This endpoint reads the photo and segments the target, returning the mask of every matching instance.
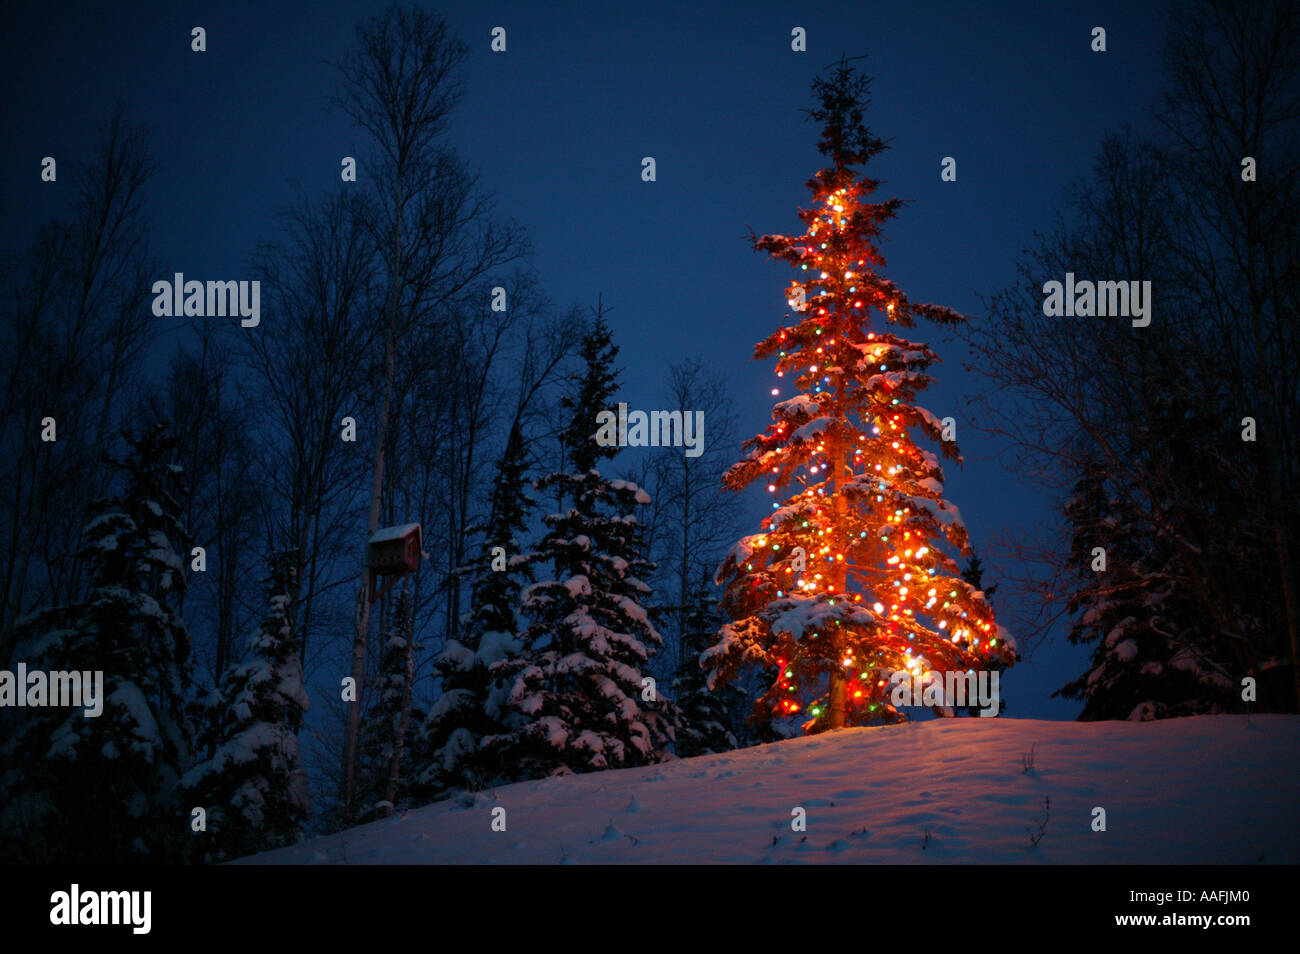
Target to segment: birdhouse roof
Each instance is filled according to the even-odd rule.
[[[404,539],[414,533],[420,532],[420,524],[416,523],[378,529],[369,539],[368,543],[376,543]]]

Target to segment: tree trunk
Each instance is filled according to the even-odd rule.
[[[835,523],[830,543],[832,560],[830,574],[837,599],[847,599],[847,565],[843,560],[835,559],[836,555],[844,552],[844,528],[848,521],[848,503],[843,494],[842,484],[847,484],[854,476],[848,457],[850,449],[841,447],[838,442],[829,447],[828,459],[834,462],[830,490],[834,501]],[[845,727],[847,719],[847,679],[841,656],[842,651],[837,648],[829,683],[829,729],[834,730]],[[845,389],[843,376],[839,375],[836,382],[836,414],[842,422],[844,416]],[[827,639],[834,638],[828,632]]]
[[[404,749],[404,743],[409,721],[411,692],[414,670],[413,662],[414,600],[412,596],[411,607],[402,636],[406,643],[406,675],[399,723],[396,730],[389,776],[385,797],[388,804],[383,810],[383,817],[391,815],[396,798]]]
[[[369,589],[368,540],[378,528],[381,502],[388,423],[393,387],[396,341],[397,284],[395,279],[388,301],[388,325],[385,348],[385,387],[377,424],[375,459],[367,540],[363,545],[362,566],[362,582],[358,598],[353,653],[352,673],[354,697],[349,706],[343,769],[342,813],[345,819],[350,817],[355,786],[355,767],[361,704],[361,690],[365,673],[366,643],[371,603]]]
[[[847,683],[845,675],[841,668],[837,668],[832,674],[830,680],[830,691],[829,695],[830,713],[829,728],[833,730],[846,727],[846,701]]]

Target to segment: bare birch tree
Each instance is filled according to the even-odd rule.
[[[377,388],[368,536],[378,527],[390,430],[398,356],[415,327],[437,327],[446,309],[479,284],[482,277],[519,257],[526,249],[518,230],[494,222],[489,201],[477,187],[476,178],[446,143],[450,115],[463,91],[459,70],[469,50],[452,35],[446,21],[420,10],[392,6],[357,27],[355,48],[338,64],[339,83],[334,102],[367,136],[369,153],[361,169],[369,202],[367,221],[378,252],[384,360]],[[370,607],[364,552],[352,655],[352,675],[359,689],[364,683]],[[345,818],[351,810],[361,698],[349,707],[343,762],[342,808]]]

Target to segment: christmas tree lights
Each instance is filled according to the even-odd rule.
[[[940,459],[915,443],[913,432],[936,442],[943,456],[961,462],[954,440],[944,440],[942,422],[914,400],[932,380],[927,369],[940,359],[928,346],[896,335],[890,328],[914,328],[917,317],[948,326],[967,319],[949,308],[913,302],[893,283],[877,274],[885,263],[876,246],[883,224],[897,213],[901,200],[869,201],[880,182],[854,171],[886,147],[861,121],[868,82],[843,60],[830,79],[814,81],[817,104],[809,116],[824,125],[818,150],[832,161],[808,182],[815,205],[798,213],[808,230],[801,236],[756,236],[754,246],[798,270],[785,295],[794,320],[756,345],[755,359],[774,359],[777,379],[797,392],[773,406],[773,424],[743,445],[748,455],[728,471],[724,483],[736,491],[759,480],[776,499],[760,531],[735,544],[718,573],[730,621],[702,657],[712,689],[754,664],[773,671],[772,686],[756,703],[756,716],[788,717],[805,711],[807,732],[858,724],[899,721],[903,716],[889,700],[894,673],[930,680],[935,673],[1005,668],[1015,660],[1014,642],[998,626],[984,594],[966,582],[946,548],[969,556],[967,534],[957,508],[944,499]]]

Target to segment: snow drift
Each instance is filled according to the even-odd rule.
[[[279,864],[610,863],[971,863],[1210,864],[1300,863],[1300,769],[1300,717],[1287,715],[1203,716],[1143,723],[964,718],[855,729],[652,766],[525,782],[428,805],[393,818],[248,858],[241,863]],[[492,830],[493,809],[505,808],[506,831]],[[1094,807],[1105,809],[1106,831],[1093,831]],[[797,807],[806,812],[806,831],[791,830]]]

